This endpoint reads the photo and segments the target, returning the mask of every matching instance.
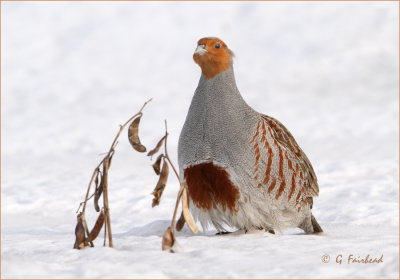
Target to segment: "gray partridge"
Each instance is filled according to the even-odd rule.
[[[180,172],[188,187],[192,215],[205,229],[211,224],[220,232],[224,232],[229,227],[246,230],[263,229],[272,232],[292,227],[302,228],[306,233],[323,232],[312,213],[313,199],[319,192],[316,175],[310,162],[289,131],[277,120],[271,117],[257,112],[244,101],[236,85],[233,69],[233,53],[221,39],[209,37],[199,40],[193,58],[200,67],[202,72],[198,86],[195,92],[179,139],[178,150],[178,157]]]

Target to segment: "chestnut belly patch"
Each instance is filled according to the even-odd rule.
[[[209,210],[218,206],[216,205],[221,205],[224,211],[228,209],[233,213],[239,211],[236,208],[236,204],[240,197],[240,194],[238,189],[232,182],[229,175],[224,168],[216,166],[212,163],[202,163],[189,167],[184,170],[184,177],[188,186],[189,195],[195,205],[200,209]]]

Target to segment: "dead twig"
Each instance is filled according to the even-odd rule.
[[[108,152],[100,162],[95,168],[92,174],[86,193],[84,201],[80,204],[77,213],[82,206],[82,211],[78,215],[79,218],[78,221],[84,229],[86,235],[86,239],[89,235],[89,231],[86,222],[85,217],[85,213],[88,200],[94,196],[95,196],[96,200],[95,207],[99,212],[99,206],[97,205],[97,201],[101,193],[96,193],[97,189],[94,194],[89,197],[90,190],[94,180],[97,188],[98,175],[101,175],[101,181],[103,196],[104,219],[105,229],[105,239],[108,232],[109,240],[109,246],[113,247],[111,228],[110,216],[110,212],[108,198],[108,171],[110,167],[112,158],[115,152],[115,148],[118,142],[117,141],[120,135],[123,130],[130,122],[136,118],[140,118],[143,114],[142,111],[144,108],[152,99],[150,99],[144,103],[139,112],[134,115],[130,118],[122,125],[120,125],[120,128],[112,143]],[[93,247],[92,239],[84,244],[89,243]],[[100,170],[101,167],[103,167],[103,171],[101,174]],[[81,246],[73,246],[78,248],[79,250]]]
[[[182,199],[182,208],[183,216],[184,220],[180,218],[179,226],[180,230],[182,228],[185,222],[189,227],[193,233],[197,234],[198,229],[191,216],[189,211],[188,198],[188,192],[186,184],[184,184],[179,175],[169,156],[167,147],[168,133],[167,122],[165,119],[165,136],[161,139],[164,139],[164,158],[169,164],[172,168],[179,182],[180,186],[178,193],[174,211],[170,227],[168,227],[163,236],[162,243],[162,250],[170,250],[170,252],[174,252],[172,248],[174,245],[176,240],[175,233],[175,225],[177,212],[179,205],[180,200]],[[159,143],[163,140],[160,140],[157,145],[155,149],[159,148]],[[155,153],[151,153],[152,156]]]

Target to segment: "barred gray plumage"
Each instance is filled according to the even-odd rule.
[[[181,175],[187,183],[191,201],[190,205],[193,216],[206,228],[211,224],[219,231],[224,231],[227,226],[247,230],[252,229],[281,230],[288,227],[299,227],[307,233],[322,232],[321,228],[311,213],[313,197],[318,196],[319,190],[316,175],[310,162],[291,134],[280,122],[273,118],[255,111],[244,101],[237,88],[232,65],[232,53],[223,41],[217,38],[202,38],[199,43],[193,58],[202,67],[202,74],[191,103],[185,123],[180,136],[178,147],[178,158]]]

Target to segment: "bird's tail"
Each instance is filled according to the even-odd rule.
[[[311,221],[314,233],[319,233],[323,232],[322,228],[321,227],[313,215],[311,215]]]

